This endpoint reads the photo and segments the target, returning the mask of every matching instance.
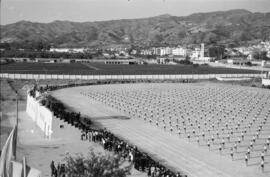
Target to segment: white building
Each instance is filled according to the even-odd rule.
[[[267,57],[270,58],[270,49],[267,53]]]
[[[146,50],[141,50],[140,53],[142,55],[152,55],[153,54],[151,50],[145,49]]]
[[[50,48],[50,52],[59,52],[74,53],[81,53],[85,52],[85,49],[83,48]]]
[[[83,48],[74,48],[70,50],[72,54],[73,53],[81,53],[85,52],[85,49]]]
[[[198,59],[200,56],[201,51],[200,48],[195,48],[195,50],[193,50],[190,57],[192,58],[190,59]]]
[[[172,49],[169,47],[164,47],[166,48],[161,48],[160,51],[160,56],[169,55],[173,54],[172,53]]]
[[[215,61],[214,60],[214,58],[212,57],[198,57],[200,58],[196,59],[196,61],[205,62]]]
[[[69,48],[50,48],[50,52],[69,52]]]
[[[200,54],[200,58],[204,58],[204,43],[202,43],[201,46]]]
[[[172,51],[172,55],[177,56],[186,56],[187,54],[187,49],[180,47],[176,47],[178,48],[173,48]]]

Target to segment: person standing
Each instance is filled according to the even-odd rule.
[[[212,135],[211,139],[213,144],[214,144],[214,136]]]
[[[50,165],[51,171],[51,177],[55,177],[56,169],[54,162],[53,160]]]
[[[245,161],[247,167],[248,165],[248,155],[246,153],[245,157]]]
[[[200,139],[198,135],[197,137],[197,142],[199,146],[200,144]]]
[[[233,157],[234,155],[233,148],[231,148],[230,154],[233,162],[234,159]]]
[[[267,147],[268,146],[264,145],[264,150],[263,150],[266,154],[267,150]]]
[[[250,157],[250,148],[248,146],[247,155],[249,159]]]
[[[237,152],[237,142],[235,142],[234,147],[235,152]]]
[[[265,155],[263,150],[261,153],[261,160],[264,161],[264,155]]]
[[[225,148],[225,141],[223,137],[222,142],[222,147]]]
[[[222,145],[220,143],[219,148],[220,155],[222,152]]]
[[[187,137],[190,143],[190,134],[188,134]]]
[[[60,168],[60,170],[61,176],[58,177],[65,177],[65,164],[62,164]]]
[[[264,160],[261,161],[261,167],[263,173],[264,171]]]

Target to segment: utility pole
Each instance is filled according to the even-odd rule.
[[[17,160],[17,151],[16,153],[17,149],[18,133],[18,93],[16,90],[16,126],[15,124],[16,130],[16,143],[15,147],[16,145],[15,156],[15,160]]]
[[[16,91],[16,125],[18,129],[18,93]]]
[[[23,177],[27,177],[26,168],[27,164],[25,155],[23,158],[23,164],[22,162],[23,166]]]

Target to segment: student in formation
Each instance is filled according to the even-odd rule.
[[[261,160],[264,161],[264,157],[265,155],[263,150],[261,153]]]
[[[220,155],[222,152],[222,145],[220,143],[219,148]]]
[[[246,153],[245,157],[245,161],[247,167],[248,165],[248,155]]]
[[[234,143],[234,149],[236,153],[237,151],[237,142]]]
[[[210,141],[208,139],[207,144],[209,151],[210,149]]]
[[[266,144],[269,149],[270,141],[270,140],[267,140],[266,143]]]
[[[264,160],[261,161],[261,167],[263,173],[264,171]]]
[[[247,151],[247,155],[249,159],[250,157],[250,147],[248,147]]]
[[[187,137],[190,143],[190,134],[188,134]]]
[[[233,156],[234,156],[233,148],[231,148],[230,153],[232,160],[234,160]]]

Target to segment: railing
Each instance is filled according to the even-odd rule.
[[[155,80],[165,80],[186,79],[211,79],[219,77],[230,78],[252,77],[266,77],[266,74],[259,73],[255,74],[191,74],[193,75],[187,74],[180,74],[168,74],[146,75],[70,75],[48,74],[18,74],[4,73],[0,73],[0,78],[17,79],[34,79],[38,80],[43,79],[54,79],[81,80],[136,80],[140,79]]]

